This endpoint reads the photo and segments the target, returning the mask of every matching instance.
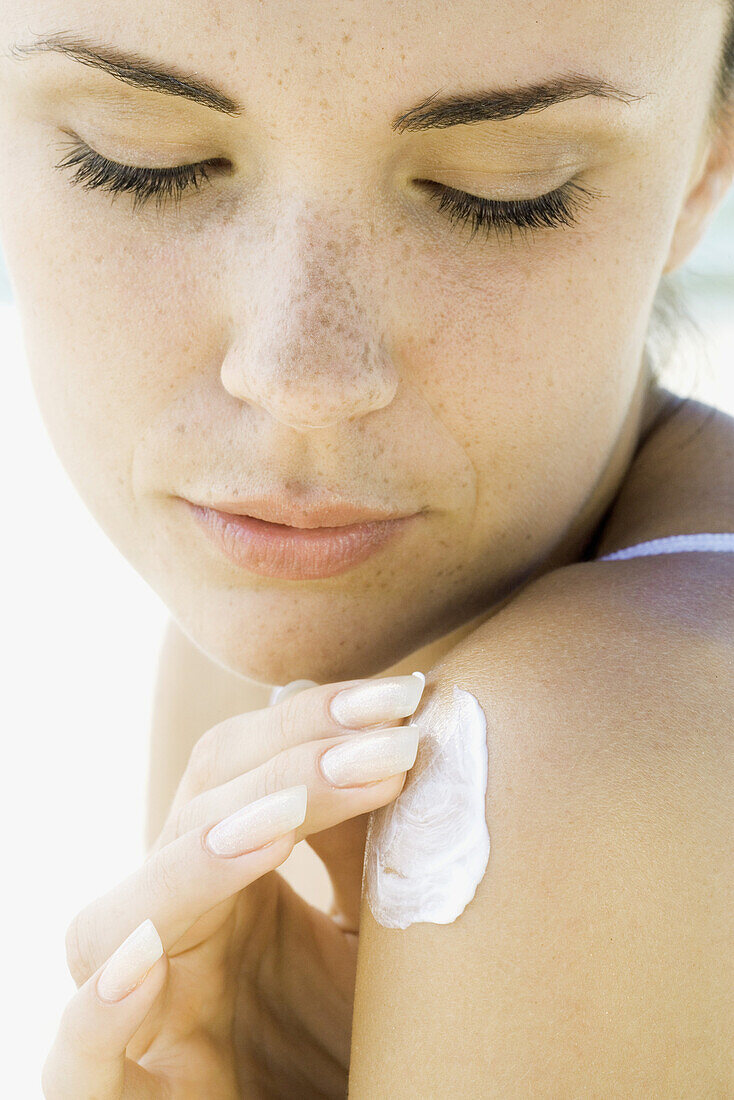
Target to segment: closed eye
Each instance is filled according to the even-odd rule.
[[[593,198],[599,197],[601,193],[571,180],[555,190],[535,198],[501,201],[473,195],[429,180],[415,180],[437,204],[439,212],[445,211],[453,224],[469,224],[472,238],[482,229],[487,237],[493,230],[496,234],[512,236],[515,230],[526,231],[571,226],[576,223],[579,213],[588,206]]]
[[[471,239],[481,230],[487,238],[493,231],[496,235],[512,237],[514,231],[522,232],[573,226],[579,215],[600,192],[570,180],[559,188],[536,198],[501,201],[473,195],[430,180],[420,179],[415,181],[425,191],[440,213],[445,213],[452,225],[469,225]],[[158,209],[169,198],[177,203],[186,192],[199,190],[203,184],[210,182],[210,172],[231,169],[230,161],[220,158],[163,168],[152,168],[127,165],[106,158],[82,142],[74,139],[71,150],[55,167],[59,169],[77,168],[70,182],[87,190],[102,189],[116,195],[124,192],[133,196],[133,209],[155,198]]]
[[[70,182],[87,190],[100,188],[113,194],[128,193],[133,196],[133,209],[155,197],[158,208],[165,200],[172,199],[176,204],[186,191],[199,189],[204,182],[209,183],[209,172],[229,166],[230,162],[222,158],[214,158],[206,161],[163,168],[152,168],[132,166],[109,160],[82,142],[73,141],[71,150],[55,167],[59,169],[77,168]]]

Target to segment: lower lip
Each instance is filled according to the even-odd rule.
[[[313,579],[333,576],[344,572],[369,558],[406,528],[420,513],[395,519],[327,528],[297,528],[271,523],[248,516],[235,515],[187,502],[197,520],[209,536],[230,560],[251,572],[266,576],[297,580]]]

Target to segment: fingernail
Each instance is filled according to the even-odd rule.
[[[219,856],[237,856],[259,848],[301,825],[305,819],[307,800],[307,786],[302,784],[274,792],[236,811],[211,828],[205,838],[205,844],[212,854]]]
[[[114,1002],[121,1000],[142,982],[153,965],[162,955],[164,950],[158,933],[151,919],[146,919],[128,936],[107,961],[97,980],[97,994],[103,1001]]]
[[[317,682],[307,679],[299,679],[280,686],[275,686],[272,690],[269,699],[268,705],[271,706],[281,702],[286,698],[310,687],[314,686],[318,686]]]
[[[413,674],[366,681],[343,690],[336,694],[330,704],[330,711],[333,719],[346,727],[367,725],[411,715],[418,706],[425,684]]]
[[[333,746],[323,754],[320,761],[322,771],[329,782],[338,787],[352,786],[383,779],[407,770],[415,763],[420,731],[418,725],[410,725],[374,731]]]

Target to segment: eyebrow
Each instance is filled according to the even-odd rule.
[[[503,121],[531,113],[536,113],[563,102],[590,96],[629,103],[646,97],[625,91],[605,79],[577,73],[571,73],[550,78],[546,80],[519,87],[475,92],[467,95],[451,94],[442,98],[437,92],[392,121],[392,128],[398,132],[423,130],[486,121]]]
[[[71,37],[67,32],[60,32],[52,35],[39,37],[29,44],[14,43],[10,48],[10,56],[19,61],[41,52],[55,52],[67,56],[80,63],[100,69],[122,82],[138,87],[188,99],[220,112],[231,115],[241,114],[245,109],[226,95],[209,84],[184,74],[171,67],[153,63],[135,53],[124,54],[113,47],[91,43],[84,39]]]
[[[531,113],[536,113],[563,102],[588,97],[612,99],[628,104],[646,97],[625,91],[605,79],[579,73],[569,73],[524,86],[441,96],[440,90],[393,119],[390,125],[393,132],[421,131],[487,121],[503,121]],[[70,36],[66,31],[47,36],[41,36],[26,44],[15,43],[10,48],[10,56],[19,60],[43,52],[61,53],[80,63],[100,69],[124,83],[165,94],[182,97],[228,115],[241,115],[246,109],[209,83],[198,80],[171,67],[153,63],[135,53],[124,54],[111,46],[94,44],[82,38]]]

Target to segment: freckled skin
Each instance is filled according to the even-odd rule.
[[[29,365],[41,412],[61,460],[95,518],[194,641],[219,664],[261,682],[331,681],[392,670],[422,647],[447,648],[531,576],[579,557],[619,487],[652,406],[642,349],[660,275],[683,261],[705,223],[706,201],[692,201],[724,12],[719,3],[610,0],[600,21],[596,0],[457,0],[447,21],[445,5],[337,2],[304,6],[183,0],[155,5],[123,0],[112,9],[85,1],[0,0],[1,45],[67,27],[207,78],[248,108],[236,118],[122,84],[61,57],[0,61],[0,232],[24,326]],[[407,513],[424,510],[420,523],[371,559],[336,577],[303,583],[251,576],[218,555],[173,497],[217,500],[282,484],[293,494],[311,487]],[[389,121],[439,89],[466,91],[570,71],[597,71],[602,58],[606,77],[645,96],[636,104],[568,103],[553,116],[419,133],[393,133]],[[535,174],[537,196],[559,185],[558,150],[572,142],[582,180],[601,193],[574,225],[511,238],[477,237],[450,222],[411,181],[464,178],[489,197]],[[113,160],[159,166],[224,157],[233,171],[158,213],[153,203],[134,212],[127,196],[85,191],[58,169],[65,127]],[[118,100],[68,95],[80,83]]]

